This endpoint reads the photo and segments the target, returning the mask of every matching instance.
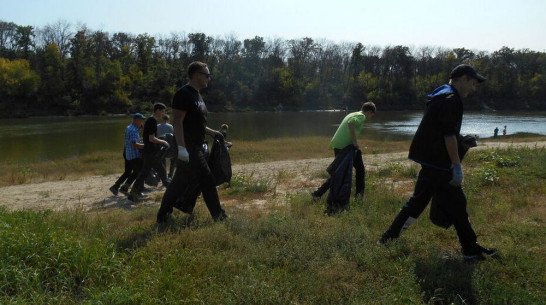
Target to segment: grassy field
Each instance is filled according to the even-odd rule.
[[[386,247],[377,245],[376,240],[392,220],[412,189],[418,167],[393,164],[367,173],[365,201],[352,201],[350,210],[333,217],[324,216],[324,202],[313,202],[308,193],[288,194],[283,202],[263,208],[232,207],[228,221],[213,224],[204,205],[200,202],[193,217],[178,213],[168,225],[159,228],[154,224],[156,208],[143,208],[130,211],[120,210],[107,213],[86,213],[78,210],[61,212],[0,210],[0,304],[544,304],[546,281],[546,209],[546,149],[505,149],[497,150],[470,151],[465,160],[465,186],[472,223],[482,244],[500,249],[500,258],[474,263],[462,261],[455,232],[435,227],[428,219],[428,209],[400,239]],[[234,162],[254,162],[287,158],[330,157],[330,152],[320,150],[295,153],[295,148],[324,145],[328,139],[315,138],[291,142],[237,143],[240,154],[233,152]],[[43,179],[66,179],[71,176],[62,171],[41,174],[60,166],[76,171],[73,175],[104,174],[120,172],[119,156],[91,156],[72,161],[29,166],[28,180],[16,181],[23,183]],[[221,189],[220,196],[261,196],[270,190],[264,181],[234,181],[233,190]],[[367,142],[369,153],[406,150],[396,148],[408,143],[391,143],[380,151],[374,144]],[[401,187],[385,181],[407,181]]]

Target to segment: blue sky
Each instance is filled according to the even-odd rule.
[[[456,48],[462,47],[473,50],[494,52],[504,46],[516,49],[526,48],[537,51],[546,52],[546,0],[523,0],[517,1],[495,0],[461,0],[457,1],[409,0],[332,0],[328,1],[318,0],[206,0],[202,1],[168,0],[0,0],[0,20],[38,27],[64,20],[76,25],[84,24],[92,30],[102,30],[110,33],[123,32],[167,36],[173,33],[188,33],[201,32],[210,36],[223,38],[230,34],[241,40],[258,36],[266,38],[297,39],[305,37],[336,42],[360,42],[366,46],[370,45],[381,47],[399,45],[414,47],[422,46]]]

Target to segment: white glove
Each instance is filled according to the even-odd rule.
[[[178,146],[178,159],[182,161],[187,162],[189,161],[189,154],[187,150],[184,146]]]
[[[460,186],[463,180],[464,176],[462,169],[462,165],[460,163],[458,164],[452,164],[451,170],[452,172],[452,179],[449,183],[453,186]]]

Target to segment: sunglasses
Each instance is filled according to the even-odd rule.
[[[207,77],[207,78],[211,78],[211,74],[209,73],[202,72],[198,72],[198,73],[203,75]]]

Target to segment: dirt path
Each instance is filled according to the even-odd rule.
[[[38,209],[62,210],[67,209],[82,209],[86,211],[99,211],[119,208],[131,210],[144,206],[158,206],[160,198],[164,191],[163,187],[151,188],[146,200],[135,205],[122,194],[114,196],[108,190],[120,174],[106,176],[94,176],[73,180],[54,181],[3,187],[0,188],[0,205],[6,206],[9,210]],[[266,179],[272,181],[277,181],[275,193],[281,195],[288,192],[314,189],[324,180],[316,174],[324,171],[333,158],[322,158],[320,159],[312,159],[281,161],[240,165],[233,165],[233,171],[234,175],[250,176],[254,179]],[[390,162],[402,162],[407,163],[407,152],[365,155],[364,158],[367,170],[372,170]],[[513,146],[517,147],[524,146],[532,148],[539,147],[546,147],[546,141],[541,142],[511,143],[492,143],[480,144],[477,149],[483,149]],[[222,203],[227,205],[240,203],[235,200],[229,200]],[[257,200],[258,205],[261,200]]]

